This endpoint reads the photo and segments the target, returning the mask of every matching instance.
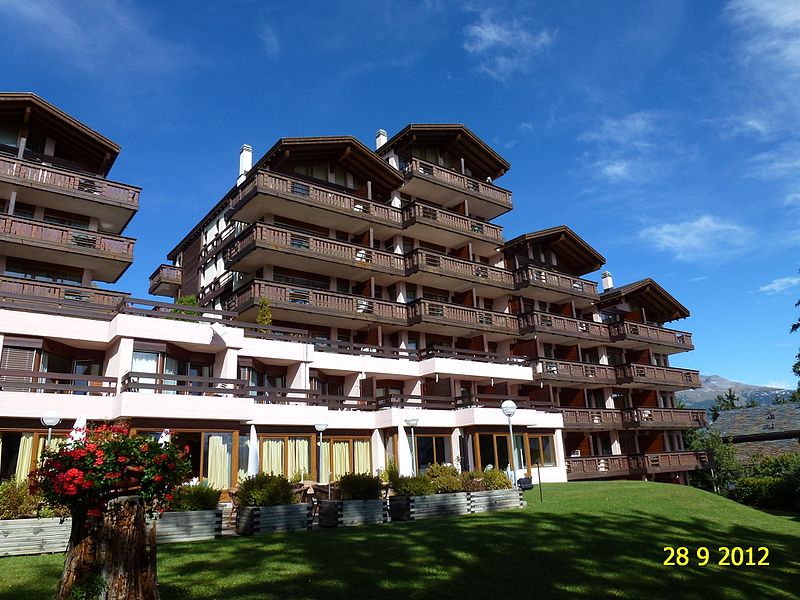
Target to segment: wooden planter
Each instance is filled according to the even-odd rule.
[[[502,510],[525,507],[525,503],[522,498],[522,491],[515,489],[504,489],[479,492],[469,492],[470,513],[476,513]]]
[[[247,535],[283,531],[311,530],[312,524],[312,505],[304,503],[265,507],[238,507],[236,529],[238,535]]]
[[[319,524],[323,527],[340,527],[384,523],[388,521],[387,504],[386,499],[371,499],[367,500],[325,501],[319,503]]]
[[[157,520],[156,538],[158,543],[166,543],[196,541],[214,539],[222,534],[222,509],[211,510],[178,512],[164,512]]]
[[[468,493],[461,492],[423,496],[394,496],[389,499],[389,512],[392,521],[414,520],[468,514],[471,506]]]
[[[66,519],[62,524],[59,518],[45,518],[39,519],[26,519],[0,520],[0,556],[24,555],[46,553],[64,552],[68,544],[71,530],[71,519]]]

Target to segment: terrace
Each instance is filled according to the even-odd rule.
[[[608,326],[601,323],[554,314],[532,311],[518,315],[520,332],[522,335],[537,334],[539,338],[548,343],[572,344],[581,342],[584,346],[610,342]]]
[[[646,348],[653,347],[655,351],[660,352],[690,351],[694,349],[691,333],[673,330],[647,324],[631,322],[610,323],[609,329],[612,342],[621,347],[630,348]]]
[[[534,381],[544,381],[557,385],[562,383],[566,385],[575,384],[584,384],[597,387],[612,386],[617,384],[615,368],[607,365],[573,362],[550,359],[545,359],[534,362]]]
[[[671,389],[688,389],[700,387],[699,372],[694,370],[638,364],[616,365],[616,373],[619,384],[628,387],[641,387],[656,386]]]

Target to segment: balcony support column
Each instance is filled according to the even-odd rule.
[[[385,456],[386,454],[384,449],[382,436],[381,434],[381,430],[376,429],[372,431],[371,440],[372,460],[373,470],[373,474],[375,474],[379,471],[385,470],[386,466]]]
[[[213,369],[214,377],[229,379],[238,379],[238,349],[228,348],[217,354]]]
[[[451,435],[451,447],[452,463],[462,470],[465,470],[465,466],[462,461],[461,452],[461,447],[460,443],[462,435],[460,428],[455,428]]]
[[[622,454],[618,431],[612,430],[610,433],[611,441],[611,445],[612,455],[620,455]]]
[[[398,442],[396,452],[396,456],[398,471],[401,476],[412,476],[414,471],[412,461],[410,434],[407,434],[402,423],[397,425],[398,437]]]
[[[13,215],[14,214],[15,206],[17,195],[17,191],[12,191],[10,195],[9,203],[8,207],[8,211],[7,211],[9,215]]]
[[[120,338],[107,354],[107,360],[104,366],[104,371],[103,375],[107,377],[113,377],[117,379],[117,385],[118,389],[121,384],[121,380],[124,374],[132,370],[132,366],[134,342],[133,338]]]

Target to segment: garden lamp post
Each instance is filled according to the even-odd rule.
[[[511,420],[516,411],[517,407],[513,401],[509,399],[502,402],[501,407],[502,412],[508,419],[511,447],[511,459],[512,483],[515,489],[517,486],[516,479],[515,456],[515,449],[513,429]]]
[[[415,435],[414,430],[418,423],[418,418],[410,418],[405,420],[405,425],[411,428],[411,444],[412,466],[412,473],[415,477],[417,474],[417,466],[415,440]]]
[[[323,432],[327,429],[328,425],[323,423],[315,424],[315,428],[319,435],[319,439],[318,444],[319,448],[318,459],[318,478],[321,482],[322,469],[323,443]],[[329,476],[329,480],[328,484],[329,488],[329,499],[330,497],[330,473]]]
[[[47,446],[49,448],[51,440],[52,434],[52,428],[58,425],[62,421],[58,415],[55,411],[50,411],[43,416],[40,420],[43,426],[48,427]]]

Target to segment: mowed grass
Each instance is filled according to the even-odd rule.
[[[800,521],[794,516],[771,515],[686,486],[627,481],[545,484],[542,504],[537,491],[526,493],[527,508],[488,514],[332,530],[266,535],[166,546],[159,548],[159,578],[162,599],[260,599],[557,598],[637,597],[642,598],[797,598],[800,587]],[[62,555],[0,558],[0,598],[50,599],[61,571]],[[720,566],[718,547],[769,547],[769,566]],[[664,566],[664,546],[689,547],[689,566]],[[695,549],[707,546],[711,559],[708,565],[699,567]]]

